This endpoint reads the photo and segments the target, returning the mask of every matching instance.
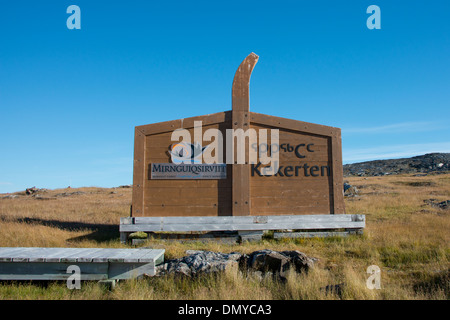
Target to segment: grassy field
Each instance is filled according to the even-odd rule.
[[[166,249],[166,259],[182,257],[187,249],[210,250],[224,252],[237,251],[247,253],[265,248],[275,250],[298,250],[318,259],[315,269],[307,274],[289,274],[286,282],[275,281],[270,278],[262,280],[241,274],[236,270],[228,270],[221,274],[207,275],[193,279],[168,276],[126,281],[120,282],[114,291],[106,290],[94,282],[83,282],[81,290],[69,290],[62,281],[47,284],[7,282],[0,283],[0,299],[450,299],[449,257],[450,209],[443,210],[432,206],[423,201],[431,199],[442,201],[450,199],[450,174],[416,176],[355,177],[346,180],[359,189],[359,196],[346,199],[346,213],[366,214],[367,226],[363,235],[344,238],[280,240],[267,239],[257,243],[229,244],[210,242],[195,242],[185,243],[157,240],[148,241],[144,246]],[[131,199],[131,188],[104,189],[100,188],[49,190],[38,197],[17,193],[17,197],[0,199],[0,246],[89,247],[123,248],[119,241],[118,224],[120,217],[128,216]],[[381,290],[370,290],[366,287],[367,269],[372,264],[381,268]],[[329,285],[340,285],[341,290],[335,293],[324,289]]]

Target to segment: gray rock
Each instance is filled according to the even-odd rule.
[[[356,187],[349,184],[348,183],[344,183],[344,196],[349,197],[353,197],[358,196],[359,192],[359,191]]]
[[[221,272],[232,266],[238,266],[241,272],[247,272],[259,275],[263,278],[269,276],[277,276],[284,280],[287,270],[294,266],[296,272],[306,272],[314,266],[314,260],[299,251],[287,251],[279,252],[266,249],[253,252],[250,255],[234,252],[227,254],[218,252],[194,250],[186,250],[187,256],[177,259],[170,260],[156,268],[156,275],[175,274],[191,277],[204,273]]]
[[[428,200],[424,200],[424,204],[425,203],[432,206],[433,207],[445,210],[450,208],[450,200],[447,200],[439,202],[437,199],[426,199]]]
[[[25,192],[27,195],[31,195],[36,193],[40,190],[38,188],[34,187],[30,188],[27,188],[25,191]]]
[[[233,265],[237,265],[238,261],[243,254],[237,253],[233,253],[227,254],[208,251],[190,250],[186,251],[190,255],[177,259],[173,259],[168,261],[158,268],[156,272],[160,275],[169,274],[180,274],[191,277],[195,276],[201,273],[207,273],[223,271]]]
[[[265,250],[256,251],[248,256],[245,262],[241,261],[240,266],[242,271],[245,266],[248,270],[255,271],[259,271],[265,273],[270,272],[284,280],[287,271],[294,267],[296,272],[307,272],[314,267],[314,261],[299,251],[287,251],[279,252],[265,249]]]
[[[13,199],[18,197],[18,195],[5,195],[7,196],[3,196],[2,199]]]

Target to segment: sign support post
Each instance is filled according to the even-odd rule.
[[[259,58],[255,53],[250,53],[240,65],[235,74],[232,87],[232,126],[234,130],[241,129],[245,132],[250,128],[249,99],[249,86],[251,74]],[[236,160],[236,146],[234,146],[234,157],[232,167],[232,212],[233,216],[241,216],[250,215],[250,170],[248,144],[246,144],[245,151],[245,164],[238,164]]]

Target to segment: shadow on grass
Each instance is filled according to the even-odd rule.
[[[72,231],[84,231],[88,230],[92,232],[83,236],[75,237],[67,239],[67,241],[72,242],[76,242],[84,240],[89,240],[99,242],[105,242],[117,239],[119,238],[119,226],[112,224],[96,224],[90,223],[76,222],[53,220],[48,220],[36,218],[20,218],[15,220],[16,222],[23,223],[27,223],[38,224],[49,227],[56,228],[63,230]]]

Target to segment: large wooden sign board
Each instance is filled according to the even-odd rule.
[[[139,126],[135,128],[134,170],[133,181],[132,217],[139,221],[138,217],[200,217],[287,216],[344,214],[343,177],[341,143],[341,130],[337,128],[251,112],[249,108],[249,85],[251,73],[259,57],[252,53],[241,64],[235,74],[232,89],[232,110],[213,114]],[[279,129],[279,167],[275,175],[264,175],[265,166],[258,162],[233,163],[224,165],[223,171],[216,176],[192,179],[192,168],[177,167],[171,161],[171,147],[173,149],[172,132],[177,129],[187,129],[193,138],[193,146],[208,129],[219,129],[223,136],[225,146],[227,142],[226,129]],[[197,121],[201,121],[201,135],[198,134]],[[218,168],[201,169],[197,171],[206,170],[213,171],[222,170]],[[201,140],[203,146],[212,142]],[[246,151],[248,156],[249,148],[247,144]],[[224,147],[224,160],[227,151]]]

